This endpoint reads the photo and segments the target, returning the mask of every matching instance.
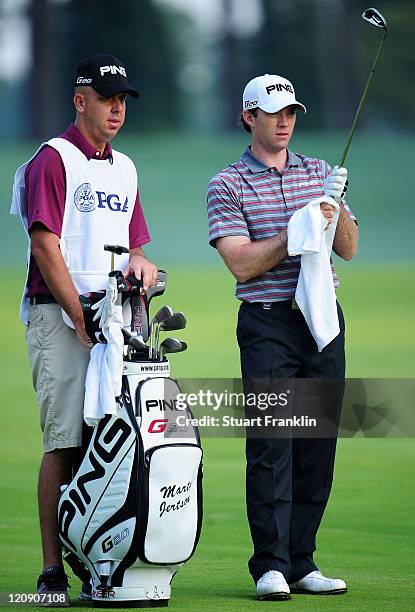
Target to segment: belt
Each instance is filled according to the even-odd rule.
[[[45,295],[39,294],[29,298],[30,304],[31,305],[49,304],[53,303],[57,303],[57,300],[51,295]]]
[[[252,307],[260,308],[264,310],[271,310],[279,307],[286,308],[287,306],[294,310],[299,310],[299,307],[294,297],[288,299],[280,300],[273,302],[251,302],[243,301],[242,303],[248,305]]]

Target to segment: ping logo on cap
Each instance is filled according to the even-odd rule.
[[[101,66],[100,69],[100,73],[103,77],[106,73],[110,72],[112,74],[120,74],[125,77],[127,76],[125,68],[122,66],[111,65],[107,65],[105,66]]]
[[[292,86],[290,84],[276,83],[277,84],[270,85],[266,87],[267,94],[270,95],[272,91],[277,90],[279,93],[283,90],[287,91],[291,93],[294,93]]]

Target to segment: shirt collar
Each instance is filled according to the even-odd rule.
[[[241,157],[241,161],[250,169],[252,173],[257,173],[267,171],[271,168],[266,165],[261,161],[256,158],[253,154],[251,150],[251,146],[248,146],[245,151]],[[295,154],[288,149],[288,154],[286,167],[298,166],[301,162],[300,158]]]
[[[112,161],[113,154],[111,144],[107,142],[102,156],[93,145],[89,142],[75,125],[72,122],[62,136],[68,140],[82,152],[88,160],[95,159],[104,160],[109,159]]]

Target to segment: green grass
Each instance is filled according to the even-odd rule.
[[[414,609],[414,492],[413,471],[415,447],[412,439],[344,439],[339,441],[334,489],[319,535],[317,560],[322,570],[348,580],[350,592],[346,596],[333,598],[296,596],[293,601],[282,604],[296,610],[376,610],[381,607],[400,611]],[[2,557],[0,591],[31,592],[41,566],[40,543],[37,521],[36,484],[38,466],[42,451],[37,412],[25,350],[23,328],[18,322],[17,311],[23,275],[21,269],[7,274],[0,307],[3,334],[0,357],[2,377],[1,491],[0,546]],[[244,456],[242,439],[205,439],[204,524],[200,544],[193,559],[180,571],[174,581],[170,608],[174,610],[191,609],[199,611],[249,609],[273,604],[258,603],[253,599],[254,590],[246,565],[251,549],[244,504]],[[339,294],[347,320],[348,375],[356,377],[414,377],[415,352],[414,333],[414,287],[408,280],[413,272],[409,266],[362,267],[352,264],[340,266],[342,284]],[[179,333],[189,344],[188,352],[172,357],[173,375],[185,377],[233,377],[239,375],[238,355],[234,330],[237,308],[231,276],[220,267],[183,267],[169,267],[169,287],[162,301],[186,312],[189,320],[188,328]],[[79,583],[73,578],[72,598],[76,598]]]

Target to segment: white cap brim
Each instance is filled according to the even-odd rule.
[[[284,108],[288,106],[296,105],[297,107],[305,113],[307,112],[305,106],[299,102],[291,98],[285,101],[281,100],[278,102],[275,100],[268,102],[270,103],[260,105],[257,107],[265,112],[269,113],[273,113],[278,112]]]

